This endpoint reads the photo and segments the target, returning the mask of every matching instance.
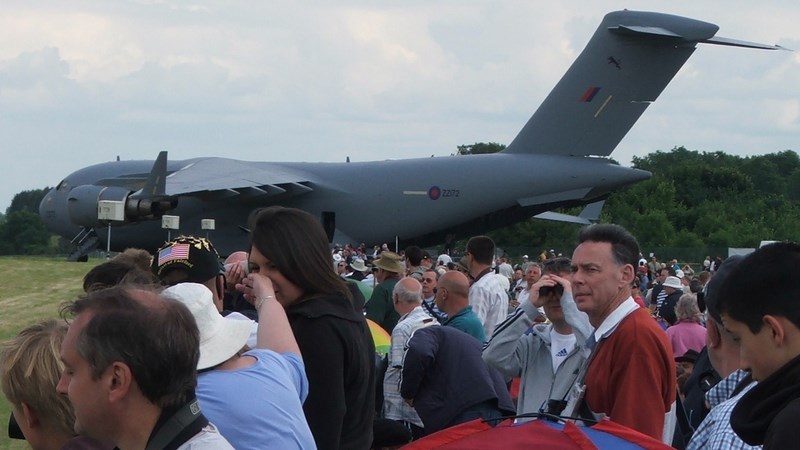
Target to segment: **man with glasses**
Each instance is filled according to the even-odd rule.
[[[438,283],[439,273],[434,269],[428,269],[423,273],[421,282],[423,301],[422,307],[428,314],[430,316],[441,322],[447,319],[447,315],[435,304],[435,291]]]
[[[474,337],[482,344],[486,341],[483,325],[469,303],[469,281],[465,275],[457,271],[447,271],[439,280],[435,292],[435,304],[447,315],[447,319],[443,321],[442,325],[458,329]]]
[[[337,262],[336,263],[336,271],[339,276],[343,278],[347,278],[348,276],[352,274],[352,273],[348,271],[348,266],[347,262],[343,259]]]

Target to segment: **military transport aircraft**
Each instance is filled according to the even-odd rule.
[[[462,238],[520,221],[555,208],[590,204],[592,212],[614,190],[651,177],[650,172],[622,167],[606,158],[701,43],[768,49],[781,48],[717,37],[718,25],[668,14],[622,10],[606,15],[590,42],[506,150],[495,154],[349,163],[292,163],[254,162],[212,157],[169,162],[165,151],[154,161],[115,161],[90,166],[69,175],[44,197],[39,211],[48,229],[79,244],[76,256],[105,245],[112,228],[111,249],[137,247],[153,250],[167,239],[160,218],[166,214],[180,217],[179,233],[205,235],[201,219],[215,219],[212,240],[223,255],[247,246],[247,216],[256,206],[279,205],[301,208],[319,217],[332,242],[376,244],[398,240],[403,244],[434,245],[454,236]],[[110,223],[98,219],[98,203],[108,201],[124,202],[124,220]],[[503,184],[497,183],[497,174],[504,174]]]

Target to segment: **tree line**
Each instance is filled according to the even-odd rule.
[[[622,189],[610,195],[605,204],[600,218],[600,222],[621,224],[636,236],[643,250],[657,248],[696,249],[700,252],[732,248],[756,248],[762,240],[797,240],[800,236],[800,158],[796,152],[789,150],[764,155],[744,157],[718,152],[701,152],[678,147],[668,151],[657,151],[642,157],[633,157],[631,167],[649,171],[654,175],[650,179]],[[531,219],[488,234],[501,246],[541,249],[556,247],[566,248],[574,244],[579,225]],[[484,153],[498,148],[496,144],[477,143],[470,146],[459,146],[459,154]],[[577,215],[582,208],[573,208],[561,212]]]
[[[635,235],[643,249],[660,247],[699,248],[757,247],[761,240],[797,240],[800,235],[800,156],[791,150],[757,156],[742,157],[719,152],[700,152],[677,147],[669,151],[658,151],[632,159],[632,167],[653,172],[652,178],[617,191],[608,197],[601,215],[601,222],[621,224]],[[14,197],[4,216],[0,216],[0,255],[54,254],[64,252],[65,245],[48,233],[38,215],[39,203],[50,188],[20,192]],[[539,247],[573,242],[580,225],[531,219],[489,233],[500,247]],[[465,156],[502,150],[505,146],[496,142],[457,146],[457,154]],[[580,207],[558,212],[578,215]]]

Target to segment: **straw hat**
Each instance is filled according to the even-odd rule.
[[[398,273],[403,273],[405,269],[400,261],[400,256],[396,253],[389,251],[385,251],[380,254],[380,257],[373,262],[373,266],[380,268],[389,272]]]

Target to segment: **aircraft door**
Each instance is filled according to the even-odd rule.
[[[335,219],[335,212],[329,211],[322,211],[322,224],[330,244],[331,242],[332,244],[336,228]]]

